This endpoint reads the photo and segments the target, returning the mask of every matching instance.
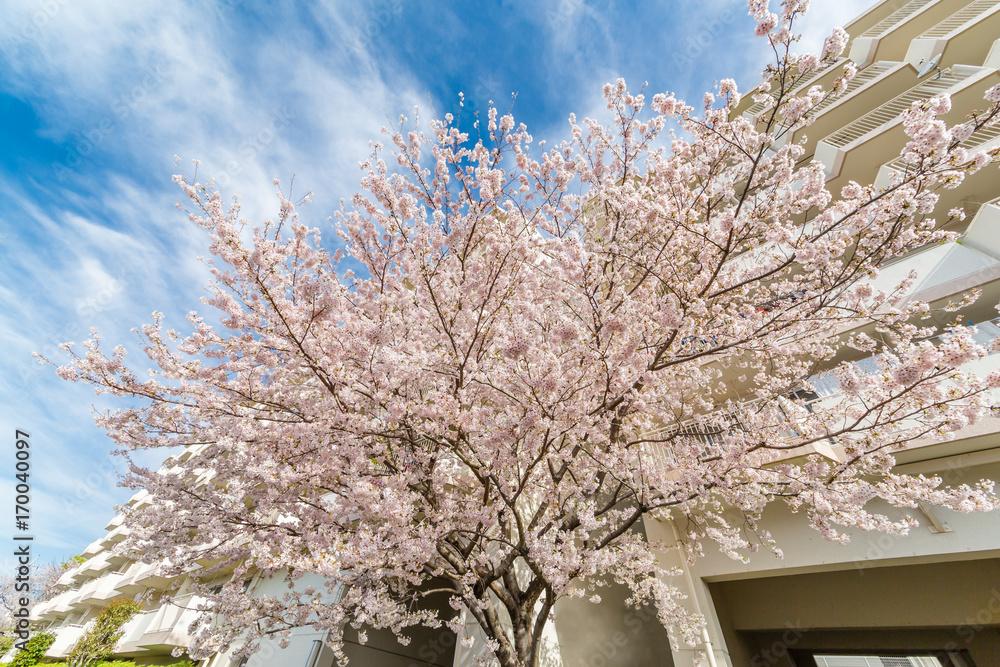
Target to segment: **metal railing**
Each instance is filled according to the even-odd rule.
[[[941,78],[929,79],[888,101],[823,139],[823,142],[838,148],[842,148],[880,127],[897,120],[902,112],[910,108],[914,102],[931,97],[947,90],[972,74],[967,67],[957,66],[942,72]]]
[[[935,0],[911,0],[908,3],[863,32],[859,37],[868,38],[879,37],[893,30]]]
[[[810,113],[822,110],[837,101],[845,98],[898,64],[886,61],[879,61],[868,66],[858,72],[847,85],[840,96],[828,95],[812,109]],[[838,69],[849,61],[845,58],[841,58],[832,65],[822,69],[797,84],[794,89],[794,94],[802,94],[821,77],[833,69]],[[753,103],[745,112],[752,116],[755,120],[770,107],[767,101]]]
[[[711,419],[693,420],[676,425],[672,425],[644,433],[641,438],[647,440],[655,439],[661,442],[647,442],[643,444],[643,458],[652,462],[657,469],[677,466],[677,459],[671,446],[666,441],[676,437],[692,438],[704,447],[698,457],[704,459],[725,453],[725,440],[727,436],[746,434],[751,431],[740,416],[763,399],[753,399],[740,404],[740,412],[724,413]],[[816,404],[843,393],[835,373],[827,371],[807,378],[801,389],[792,392],[786,397],[811,412]],[[972,337],[978,344],[987,347],[1000,336],[1000,317],[974,325],[976,330]],[[884,369],[878,354],[851,363],[865,375],[880,372]],[[792,439],[800,434],[789,424],[783,428],[777,428],[776,432],[781,438]],[[926,340],[938,345],[946,339],[947,333],[943,333]],[[787,416],[787,412],[778,404],[778,409]],[[830,444],[837,444],[831,439]]]
[[[815,113],[822,110],[836,102],[847,97],[855,91],[866,85],[898,64],[885,61],[879,61],[872,64],[859,71],[847,85],[842,95],[838,96],[829,95],[815,106],[809,113]]]
[[[986,126],[975,132],[967,139],[960,143],[960,147],[968,151],[982,147],[986,147],[990,144],[996,142],[1000,136],[1000,124],[990,126]],[[891,168],[900,172],[907,172],[911,165],[901,156],[886,164]]]
[[[942,38],[972,22],[976,21],[981,15],[1000,5],[1000,0],[976,0],[953,14],[922,34],[919,38]]]

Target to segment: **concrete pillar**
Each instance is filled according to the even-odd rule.
[[[671,633],[671,641],[678,646],[672,652],[675,667],[733,667],[724,639],[722,631],[708,587],[691,569],[677,541],[677,535],[671,523],[646,515],[643,522],[649,542],[661,542],[668,546],[659,556],[659,564],[665,568],[679,568],[683,575],[671,579],[670,583],[689,596],[680,603],[691,612],[702,615],[707,621],[699,643],[693,648]]]

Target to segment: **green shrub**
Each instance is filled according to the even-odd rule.
[[[38,632],[33,634],[26,643],[24,648],[18,652],[9,664],[10,667],[32,667],[37,664],[44,657],[45,653],[55,640],[55,634],[47,632]]]
[[[139,605],[133,600],[123,597],[119,597],[110,601],[97,617],[92,628],[79,639],[70,652],[68,664],[77,667],[90,667],[98,660],[105,661],[112,658],[114,650],[123,633],[123,626],[140,611]]]
[[[101,660],[91,663],[89,667],[137,667],[136,663],[131,660]],[[160,667],[194,667],[198,663],[188,660],[181,660],[181,661],[162,666]],[[45,663],[43,667],[69,667],[69,663],[60,660],[59,662]],[[8,667],[7,663],[0,663],[0,667]]]
[[[60,563],[59,567],[63,570],[67,570],[80,564],[86,562],[87,558],[82,555],[73,555],[68,558],[67,561]]]

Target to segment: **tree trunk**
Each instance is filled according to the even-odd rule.
[[[529,616],[525,621],[514,628],[514,635],[515,645],[518,657],[520,663],[519,667],[539,667],[540,650],[541,640],[533,636],[532,625]]]

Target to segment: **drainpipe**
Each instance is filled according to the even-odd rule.
[[[456,634],[455,652],[453,658],[453,667],[460,667],[462,658],[463,647],[461,641],[462,635],[465,631],[465,625],[467,621],[465,607],[463,606],[460,612],[461,624],[462,630]]]
[[[691,597],[694,607],[696,613],[707,619],[702,612],[696,589],[680,542],[680,537],[675,523],[671,520],[669,522],[672,529],[681,562],[681,567],[684,573],[687,585],[691,593]],[[714,652],[706,624],[702,631],[702,637],[707,653],[710,667],[718,667],[714,654]]]
[[[323,640],[313,640],[311,650],[304,667],[316,667],[322,650],[323,644]]]

